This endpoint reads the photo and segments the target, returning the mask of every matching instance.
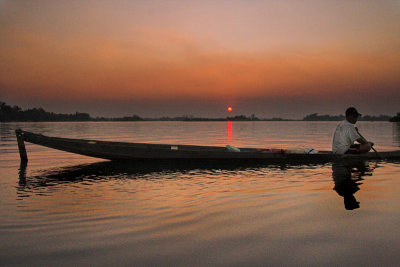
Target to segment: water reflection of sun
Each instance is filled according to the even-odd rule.
[[[227,127],[228,135],[228,144],[230,144],[232,140],[232,121],[228,121]]]

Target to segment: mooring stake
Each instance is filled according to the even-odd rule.
[[[19,152],[21,160],[21,163],[25,163],[25,165],[28,161],[28,159],[25,146],[23,133],[21,129],[18,129],[15,131],[16,133],[17,140]]]
[[[26,174],[27,166],[27,162],[21,161],[19,171],[19,185],[25,187],[26,185]]]

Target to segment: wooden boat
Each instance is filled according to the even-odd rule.
[[[180,145],[166,144],[133,143],[75,139],[68,138],[52,137],[20,130],[19,128],[16,132],[21,159],[27,161],[24,141],[43,146],[64,151],[92,157],[113,160],[235,160],[244,161],[248,160],[253,161],[273,162],[278,161],[305,161],[310,162],[331,161],[337,159],[349,158],[372,159],[380,159],[381,156],[387,159],[400,159],[400,151],[381,152],[379,156],[375,151],[360,155],[338,155],[328,151],[321,151],[315,154],[293,152],[289,150],[275,149],[240,148],[209,146]]]

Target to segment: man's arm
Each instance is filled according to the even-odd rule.
[[[361,137],[355,140],[357,141],[357,142],[361,144],[365,144],[369,142],[365,139],[366,138]]]
[[[371,146],[371,148],[374,144],[374,143],[367,140],[360,134],[357,127],[355,127],[355,129],[357,133],[360,137],[356,139],[357,142],[361,144],[370,144]]]

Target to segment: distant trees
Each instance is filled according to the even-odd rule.
[[[332,116],[330,115],[318,115],[318,113],[315,113],[308,115],[303,118],[304,121],[340,121],[345,119],[345,116],[343,115]],[[386,115],[384,115],[374,116],[366,115],[359,118],[359,121],[389,121],[391,117]]]
[[[21,121],[140,121],[145,120],[140,117],[136,115],[117,118],[93,118],[87,113],[77,112],[73,114],[59,114],[45,111],[43,108],[36,108],[24,110],[17,106],[12,107],[3,102],[0,102],[0,122]]]
[[[366,116],[362,116],[359,120],[364,121],[388,121],[392,118],[390,116],[384,115],[375,116],[365,115]]]
[[[117,121],[143,121],[144,119],[136,115],[132,115],[134,116],[127,116],[119,118],[108,119],[108,120]]]
[[[227,117],[227,120],[232,121],[258,121],[261,119],[257,118],[253,113],[250,117],[244,116],[246,115],[242,115],[231,117]]]
[[[0,102],[0,121],[10,121],[19,120],[22,115],[21,112],[22,111],[20,107],[16,106],[14,106],[12,107],[3,102]]]
[[[289,120],[280,118],[264,119],[260,119],[253,114],[251,116],[239,115],[233,117],[219,118],[205,118],[195,117],[191,115],[185,115],[180,117],[142,118],[140,116],[136,115],[114,118],[93,118],[87,113],[83,113],[77,112],[73,114],[59,114],[45,111],[43,108],[36,108],[23,110],[17,105],[12,106],[0,101],[0,122],[21,121],[287,121]],[[302,121],[338,121],[346,119],[343,115],[334,116],[328,115],[318,115],[318,113],[313,113],[304,117]],[[397,116],[391,117],[386,115],[374,116],[367,115],[360,118],[361,121],[385,121],[400,122],[400,113],[397,113]]]
[[[342,115],[337,116],[323,115],[318,115],[318,113],[315,113],[308,115],[303,118],[304,121],[339,121],[344,120],[344,116]]]
[[[57,114],[52,112],[48,112],[41,108],[36,108],[24,110],[17,106],[12,107],[3,102],[0,102],[0,121],[4,122],[11,121],[88,121],[92,119],[88,113],[81,113],[77,112],[74,114]]]
[[[400,112],[398,113],[397,114],[397,115],[391,118],[390,121],[391,122],[400,122]]]

